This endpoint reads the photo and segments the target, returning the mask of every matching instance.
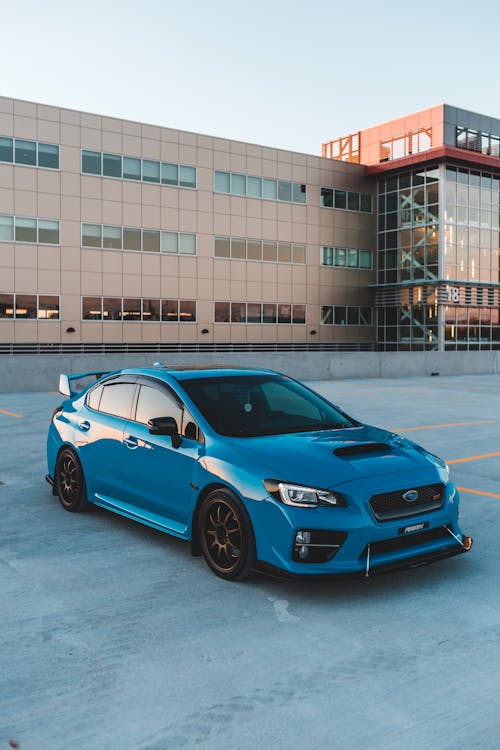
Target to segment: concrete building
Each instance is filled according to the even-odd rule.
[[[107,352],[111,351],[366,350],[500,349],[499,203],[500,183],[500,121],[442,105],[325,143],[319,157],[0,97],[0,352]]]
[[[362,166],[291,152],[0,97],[0,351],[141,351],[162,344],[166,350],[258,347],[374,349],[373,293],[376,219],[374,179],[366,177]],[[321,189],[342,190],[347,199],[344,210],[321,207]],[[332,260],[340,247],[344,258],[342,266]]]

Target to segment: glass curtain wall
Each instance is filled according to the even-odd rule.
[[[398,285],[400,291],[393,306],[386,305],[378,310],[379,344],[383,350],[421,350],[438,348],[438,315],[436,291],[436,283],[439,276],[439,167],[382,177],[379,181],[378,232],[379,260],[378,283],[386,285]]]
[[[378,283],[382,305],[378,309],[378,329],[379,345],[382,350],[478,349],[500,349],[500,262],[499,217],[500,179],[497,175],[466,169],[443,166],[382,177],[379,182],[379,260]]]

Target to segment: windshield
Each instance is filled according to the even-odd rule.
[[[215,431],[223,435],[235,437],[251,437],[278,434],[343,428],[357,426],[356,422],[352,420],[318,395],[296,382],[280,375],[240,376],[202,378],[182,381],[183,388]]]

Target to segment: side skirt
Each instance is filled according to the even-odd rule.
[[[120,502],[110,497],[101,495],[96,493],[91,500],[94,504],[142,524],[185,540],[189,540],[190,537],[187,525],[178,522],[153,513],[149,513],[143,509],[139,509],[135,506]]]

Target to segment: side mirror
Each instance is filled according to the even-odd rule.
[[[182,444],[182,440],[179,434],[178,427],[176,421],[173,417],[158,417],[156,418],[151,418],[148,422],[148,429],[150,434],[155,435],[169,435],[171,438],[172,446],[177,449]]]

